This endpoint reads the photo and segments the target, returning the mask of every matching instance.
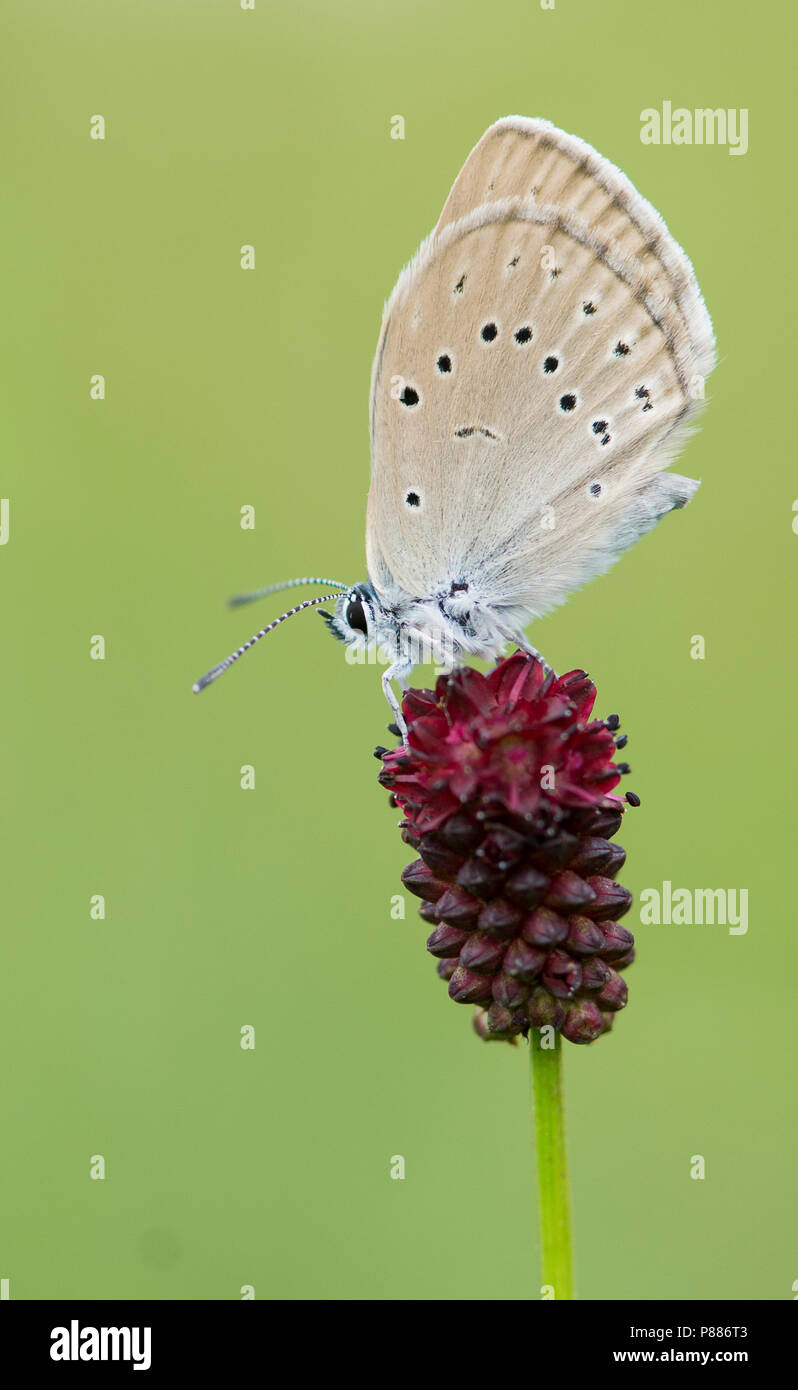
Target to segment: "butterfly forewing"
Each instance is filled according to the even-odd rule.
[[[511,118],[488,131],[458,176],[437,228],[398,282],[385,313],[372,382],[372,473],[367,536],[369,570],[375,584],[417,597],[435,596],[462,575],[486,603],[543,612],[575,586],[599,571],[668,509],[689,499],[695,484],[658,470],[673,456],[703,393],[699,384],[713,363],[711,328],[689,263],[654,212],[608,161],[544,123]]]
[[[437,225],[436,233],[480,206],[508,197],[533,197],[540,207],[551,205],[580,218],[601,243],[622,257],[634,258],[653,296],[661,297],[679,311],[689,343],[686,350],[697,359],[700,372],[712,370],[713,329],[688,258],[669,233],[661,217],[618,168],[582,140],[557,129],[547,121],[508,116],[490,127],[468,158],[451,191]]]

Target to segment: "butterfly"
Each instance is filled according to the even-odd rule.
[[[509,115],[493,124],[468,156],[433,231],[401,274],[385,308],[372,374],[370,411],[371,477],[366,524],[367,580],[353,585],[305,576],[233,599],[240,604],[281,589],[312,584],[332,587],[333,592],[305,600],[269,624],[194,685],[202,690],[262,637],[297,612],[336,599],[334,610],[321,612],[332,634],[350,646],[377,646],[384,655],[383,688],[402,736],[407,733],[393,681],[403,688],[416,661],[430,658],[452,667],[471,655],[493,660],[511,643],[539,658],[525,636],[525,627],[602,571],[665,514],[688,503],[699,483],[666,470],[683,446],[705,399],[704,384],[715,363],[714,331],[691,264],[654,209],[615,166],[586,143],[543,120]]]

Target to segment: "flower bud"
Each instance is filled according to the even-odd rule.
[[[460,963],[474,973],[493,975],[501,965],[505,950],[505,944],[484,932],[479,930],[468,935],[460,952]]]
[[[628,954],[634,946],[634,936],[627,928],[611,921],[604,921],[599,925],[605,940],[600,952],[606,960],[614,961]]]
[[[432,873],[446,879],[456,877],[463,863],[463,856],[446,846],[439,835],[429,833],[421,838],[418,848],[422,858]]]
[[[594,902],[595,893],[591,885],[572,870],[564,870],[553,879],[546,897],[546,906],[565,916],[582,913]]]
[[[540,907],[526,917],[522,926],[522,935],[530,945],[544,947],[554,946],[564,941],[568,935],[569,927],[568,920],[547,907]]]
[[[492,985],[492,996],[495,1001],[512,1010],[521,1008],[528,998],[529,988],[521,979],[510,975],[504,969],[493,976]]]
[[[565,942],[567,950],[576,956],[581,957],[594,954],[601,951],[604,944],[604,936],[600,926],[589,918],[582,916],[572,916],[569,920],[567,937]]]
[[[457,883],[471,894],[484,901],[493,897],[499,892],[504,880],[504,873],[486,858],[477,854],[468,859],[457,874]]]
[[[540,974],[547,959],[546,951],[529,945],[521,937],[517,937],[507,948],[504,956],[503,967],[506,974],[526,982],[530,981]]]
[[[458,886],[450,886],[438,900],[436,906],[438,919],[451,925],[466,929],[476,926],[481,910],[480,902]]]
[[[592,999],[579,998],[568,1005],[562,1025],[562,1033],[569,1041],[579,1044],[589,1043],[599,1037],[605,1029],[600,1010]]]
[[[446,882],[438,879],[422,860],[416,860],[405,868],[402,872],[401,879],[405,887],[412,893],[420,898],[435,902],[446,892],[448,886]]]
[[[449,995],[457,1003],[479,1003],[492,998],[491,991],[491,980],[489,976],[475,973],[462,966],[458,965],[451,977],[449,983]]]
[[[581,964],[582,972],[582,979],[580,987],[580,993],[587,992],[596,992],[602,989],[610,979],[611,969],[603,960],[596,956],[592,956],[583,960]]]
[[[572,871],[585,876],[602,873],[607,865],[611,860],[614,847],[610,841],[598,836],[586,836],[580,841],[578,851],[571,860],[569,866]]]
[[[427,939],[427,949],[432,955],[443,958],[454,957],[459,957],[461,948],[469,938],[467,933],[445,923],[440,923]]]
[[[586,880],[594,895],[594,899],[588,912],[595,920],[616,919],[628,911],[632,903],[632,895],[624,886],[607,877],[594,876]]]
[[[528,910],[534,908],[542,902],[548,891],[550,881],[549,877],[538,869],[530,865],[514,871],[505,884],[505,896],[516,904]]]
[[[608,973],[608,979],[605,983],[600,993],[596,995],[596,1003],[603,1010],[615,1012],[626,1006],[628,995],[628,988],[625,980],[613,967],[607,967]]]
[[[542,975],[542,982],[552,995],[561,999],[570,999],[581,984],[582,976],[582,966],[564,950],[556,949],[548,953]]]
[[[544,987],[539,987],[531,993],[526,1008],[531,1025],[537,1028],[549,1026],[559,1029],[565,1016],[565,1008],[561,1001],[557,999]]]
[[[507,940],[517,935],[523,914],[522,909],[504,898],[494,898],[491,902],[485,905],[480,914],[478,924],[481,930],[486,931],[500,939]]]

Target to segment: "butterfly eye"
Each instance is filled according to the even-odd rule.
[[[354,599],[348,603],[345,613],[345,620],[349,627],[368,636],[368,629],[364,607],[360,599]]]

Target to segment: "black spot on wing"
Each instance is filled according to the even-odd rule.
[[[471,426],[465,426],[454,431],[454,438],[468,438],[478,434],[494,441],[500,439],[496,433],[485,427]]]

